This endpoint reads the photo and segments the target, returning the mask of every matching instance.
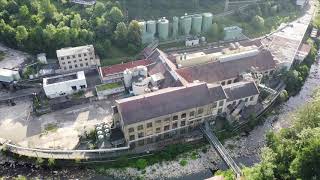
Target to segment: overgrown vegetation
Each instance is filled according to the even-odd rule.
[[[267,148],[264,149],[262,155],[262,161],[258,164],[250,168],[244,168],[244,174],[247,179],[257,180],[264,179],[320,179],[320,173],[319,165],[320,159],[320,120],[319,116],[320,108],[320,95],[319,91],[314,96],[314,101],[309,103],[293,115],[293,127],[289,128],[283,129],[278,133],[271,132],[267,134]]]
[[[202,143],[198,143],[200,144],[182,144],[170,145],[161,151],[156,153],[149,156],[144,156],[143,158],[135,159],[130,159],[130,157],[126,156],[122,156],[118,158],[115,162],[109,162],[106,164],[101,165],[97,165],[93,168],[98,172],[104,174],[108,168],[118,168],[133,167],[138,169],[141,170],[145,169],[146,166],[152,165],[156,163],[167,161],[171,161],[174,160],[182,155],[183,155],[183,160],[180,161],[186,160],[181,165],[185,163],[185,165],[187,164],[187,160],[185,158],[187,157],[187,153],[193,150],[201,147],[205,144]],[[195,153],[191,153],[191,159],[193,158],[192,156],[196,156],[197,154]],[[205,151],[207,150],[206,148]]]
[[[101,59],[108,58],[114,58],[112,51],[122,51],[122,54],[133,54],[139,51],[141,47],[141,43],[140,30],[137,21],[132,21],[128,24],[126,18],[118,1],[111,0],[102,2],[97,2],[95,6],[85,6],[79,5],[63,0],[54,1],[50,0],[0,0],[0,40],[7,44],[8,46],[21,49],[33,53],[46,52],[51,57],[55,57],[55,50],[64,47],[75,46],[89,44],[94,44],[96,50]]]
[[[260,36],[268,33],[277,28],[281,23],[290,21],[296,18],[300,11],[296,8],[295,4],[295,0],[279,0],[275,1],[267,0],[262,3],[251,5],[247,8],[243,10],[237,10],[235,14],[231,16],[220,17],[214,19],[214,23],[212,27],[211,31],[208,32],[208,40],[211,41],[223,40],[224,37],[223,28],[229,26],[237,26],[241,27],[246,35],[252,38]]]
[[[286,84],[286,90],[289,96],[292,96],[298,93],[300,90],[309,74],[310,69],[316,58],[318,46],[317,43],[310,39],[306,42],[308,42],[308,44],[312,46],[311,50],[309,54],[304,61],[300,64],[295,65],[293,68],[288,71],[284,70],[280,70],[282,71],[278,73],[282,79],[283,79]]]

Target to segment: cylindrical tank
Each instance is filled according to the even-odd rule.
[[[102,129],[102,127],[101,126],[97,126],[96,129],[96,131],[101,131]]]
[[[192,17],[192,33],[197,34],[201,34],[202,20],[202,16],[198,14],[194,15]]]
[[[164,17],[158,20],[158,35],[160,40],[164,40],[168,39],[169,31],[169,21]]]
[[[110,133],[110,129],[108,127],[106,130],[105,128],[105,133]]]
[[[172,29],[173,27],[172,31],[172,37],[177,37],[178,36],[179,28],[179,18],[175,16],[176,17],[173,17]]]
[[[128,69],[126,69],[123,74],[124,78],[124,83],[126,88],[127,86],[127,88],[130,87],[131,87],[132,75],[132,71]]]
[[[102,134],[98,136],[98,140],[102,141],[104,138],[104,134],[103,136]]]
[[[212,25],[213,17],[212,13],[203,13],[202,24],[202,32],[208,32],[210,29]]]
[[[148,85],[150,81],[150,79],[148,78],[142,79],[144,78],[139,78],[137,81],[133,82],[132,86],[133,94],[136,95],[140,95],[145,93],[145,89],[149,88],[148,87]]]
[[[147,32],[152,34],[155,35],[156,33],[156,22],[154,20],[151,20],[147,21]]]
[[[138,22],[139,25],[141,30],[141,33],[144,34],[146,33],[146,22],[144,21]]]
[[[181,31],[183,35],[189,35],[191,30],[192,18],[186,14],[186,15],[181,17],[180,19],[180,23]]]
[[[99,135],[102,135],[104,133],[101,131],[97,131],[98,136]]]
[[[147,68],[146,66],[138,66],[137,68],[139,75],[146,77],[147,77],[147,71],[148,73]]]

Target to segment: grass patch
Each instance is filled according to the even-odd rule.
[[[120,82],[115,82],[113,83],[104,84],[96,86],[97,91],[103,91],[116,88],[121,87],[124,85]]]
[[[44,130],[46,131],[44,132],[53,132],[57,131],[58,127],[57,124],[54,124],[50,123],[46,125]]]

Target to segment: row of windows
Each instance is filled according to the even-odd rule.
[[[80,59],[79,58],[79,62],[82,62],[84,60]],[[71,61],[68,61],[67,63],[69,64],[71,64]],[[88,58],[83,59],[86,61],[88,61]],[[75,63],[77,63],[77,60],[72,61]],[[63,63],[61,64],[66,64],[66,63],[67,62],[61,62]],[[93,57],[91,57],[90,60],[93,60]]]
[[[74,66],[75,69],[79,67],[78,66],[76,63]],[[69,69],[73,69],[73,66],[71,65],[69,65]],[[81,63],[80,62],[80,67],[84,67],[85,66]],[[87,63],[85,63],[86,68],[88,66],[90,65]],[[64,70],[67,70],[67,68],[65,65]]]
[[[252,101],[254,100],[254,96],[249,97],[251,98],[248,97],[244,99],[245,102]],[[237,103],[237,101],[233,101],[232,105],[235,106]],[[240,99],[240,101],[241,101],[241,100]]]
[[[195,123],[199,123],[203,120],[201,119],[199,119],[195,121],[189,121],[188,124],[191,125]],[[143,138],[145,136],[144,132],[140,132],[137,134],[137,138]],[[163,131],[166,132],[164,131],[169,131],[170,129],[170,125],[167,125],[163,126]],[[178,123],[176,122],[172,124],[171,130],[178,128]],[[135,140],[135,134],[131,134],[129,137],[130,142],[131,141]],[[155,131],[155,133],[161,133],[162,131],[161,132],[161,127],[157,127]],[[181,127],[187,126],[186,125],[186,121],[184,120],[185,121],[181,121],[180,126]],[[131,129],[130,127],[129,131],[130,133],[130,129]]]
[[[64,58],[68,59],[72,58],[76,58],[76,56],[77,55],[71,55],[73,56],[69,56],[61,57],[61,61],[62,60],[66,59]],[[83,53],[83,56],[86,57],[87,55],[87,53]],[[82,54],[78,54],[77,56],[80,57],[82,57]],[[92,52],[90,52],[89,55],[92,55]]]
[[[217,102],[213,103],[211,107],[211,111],[212,109],[213,108],[217,108],[218,105],[223,107],[224,101],[220,101],[219,103]],[[204,108],[198,108],[197,113],[197,117],[199,117],[203,114],[204,110]],[[196,118],[195,117],[195,111],[190,111],[189,114],[190,119]],[[172,118],[173,121],[177,121],[179,119],[179,115],[174,115]],[[187,113],[182,113],[180,116],[181,119],[185,119],[187,115]],[[146,128],[150,128],[154,126],[153,125],[152,122],[148,122],[150,123],[147,123]],[[143,130],[143,125],[138,125],[137,128],[138,131]],[[164,122],[168,122],[170,121],[170,117],[168,117],[163,120]],[[155,124],[161,124],[162,120],[157,120],[156,119]],[[129,129],[129,133],[134,132],[134,128],[132,127],[130,128]],[[218,113],[220,113],[222,112],[222,108],[219,108]]]

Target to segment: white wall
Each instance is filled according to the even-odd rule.
[[[54,84],[44,85],[43,88],[47,97],[51,98],[55,98],[58,97],[72,94],[81,90],[80,86],[83,85],[85,85],[86,89],[87,87],[86,79],[77,79],[75,80],[67,81]],[[77,90],[73,90],[72,87],[72,86],[76,86]]]

